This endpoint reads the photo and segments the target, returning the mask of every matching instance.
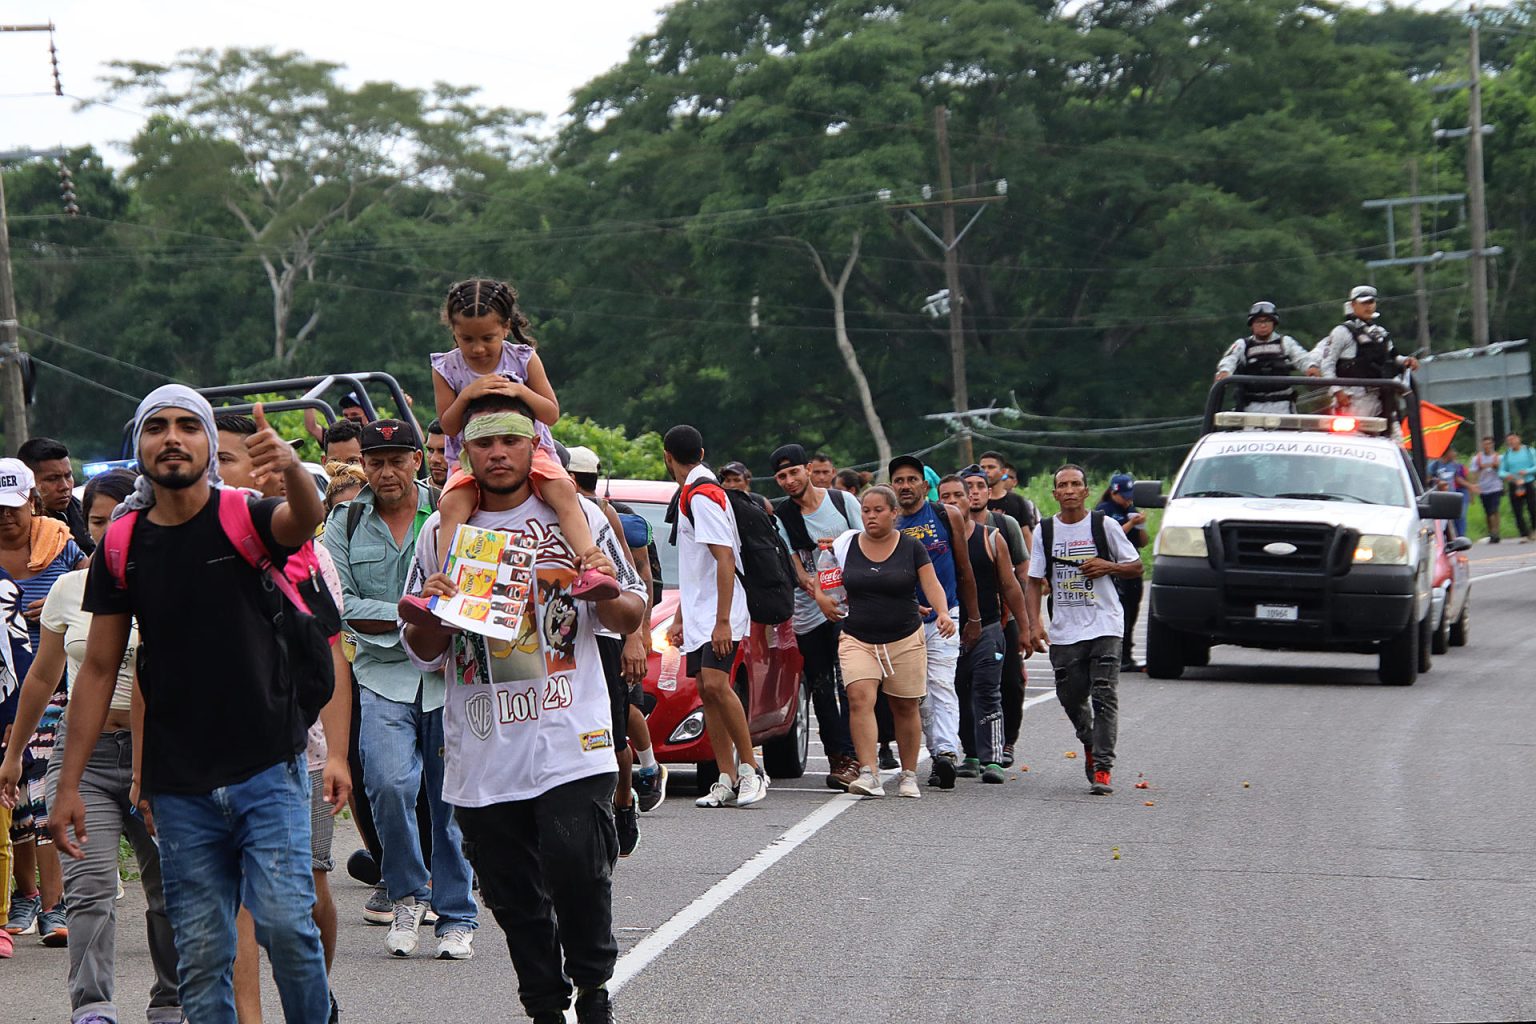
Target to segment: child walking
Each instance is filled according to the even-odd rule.
[[[447,551],[457,527],[467,522],[478,506],[479,495],[473,477],[459,465],[465,408],[475,397],[496,392],[522,400],[534,414],[537,439],[529,477],[534,492],[556,512],[565,541],[575,553],[578,575],[571,588],[572,597],[595,601],[616,597],[620,591],[612,577],[593,569],[580,568],[597,550],[577,490],[556,455],[549,426],[559,419],[559,404],[534,345],[529,322],[517,304],[517,292],[505,282],[473,278],[451,286],[441,317],[456,341],[453,351],[431,354],[437,415],[447,439],[446,455],[452,471],[440,500],[439,550]],[[407,622],[432,623],[437,621],[421,598],[406,596],[399,603],[400,616]]]

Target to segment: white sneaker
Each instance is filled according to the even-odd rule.
[[[885,791],[878,775],[870,767],[862,766],[856,780],[849,784],[848,792],[856,795],[880,798],[885,795]]]
[[[715,808],[733,805],[736,799],[735,793],[729,785],[720,780],[711,785],[709,792],[696,800],[696,807],[705,808]]]
[[[386,948],[391,955],[398,957],[410,957],[418,948],[418,932],[425,909],[425,904],[417,902],[413,896],[393,903],[393,919],[386,937]]]
[[[474,957],[472,944],[474,936],[473,930],[454,926],[439,938],[436,958],[442,960],[466,960]]]
[[[752,766],[743,764],[738,770],[739,780],[736,801],[736,806],[745,807],[763,800],[767,795],[767,785],[765,780]]]
[[[919,788],[915,771],[901,771],[898,789],[898,797],[920,799],[922,795]]]

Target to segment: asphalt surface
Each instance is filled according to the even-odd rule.
[[[1441,657],[1413,688],[1379,687],[1372,658],[1215,649],[1212,666],[1173,681],[1125,678],[1115,795],[1090,797],[1070,729],[1048,689],[1032,689],[1021,743],[1022,765],[1001,788],[971,783],[919,800],[858,801],[823,789],[820,775],[775,784],[766,802],[750,810],[695,810],[688,773],[678,772],[666,804],[642,820],[642,846],[616,872],[615,915],[622,951],[616,988],[620,1021],[816,1021],[1352,1021],[1520,1020],[1536,1017],[1536,873],[1530,793],[1535,785],[1536,546],[1508,544],[1475,548],[1471,644]],[[333,979],[345,1020],[373,1022],[522,1018],[500,932],[486,915],[472,962],[417,959],[395,961],[383,951],[384,929],[361,922],[366,889],[339,872],[333,877],[343,925]],[[68,1021],[67,954],[22,937],[12,961],[0,961],[6,1021]],[[132,883],[120,909],[118,1002],[125,1021],[142,1020],[149,972],[141,924],[143,899]],[[339,861],[356,845],[345,822],[335,844]],[[269,1020],[281,1019],[271,979],[264,984]]]

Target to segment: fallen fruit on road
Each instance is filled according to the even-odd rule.
[[[1243,788],[1251,788],[1250,784],[1247,780],[1242,783]]]
[[[1077,751],[1070,751],[1065,752],[1064,757],[1067,759],[1075,759],[1077,756]]]
[[[1135,788],[1140,789],[1149,789],[1149,783],[1144,781],[1140,781],[1135,784]]]
[[[1155,801],[1145,801],[1143,806],[1151,807],[1155,806]]]

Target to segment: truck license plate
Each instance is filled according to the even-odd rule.
[[[1262,604],[1256,606],[1256,617],[1263,620],[1294,621],[1298,620],[1298,611],[1297,606],[1289,605],[1276,605]]]

